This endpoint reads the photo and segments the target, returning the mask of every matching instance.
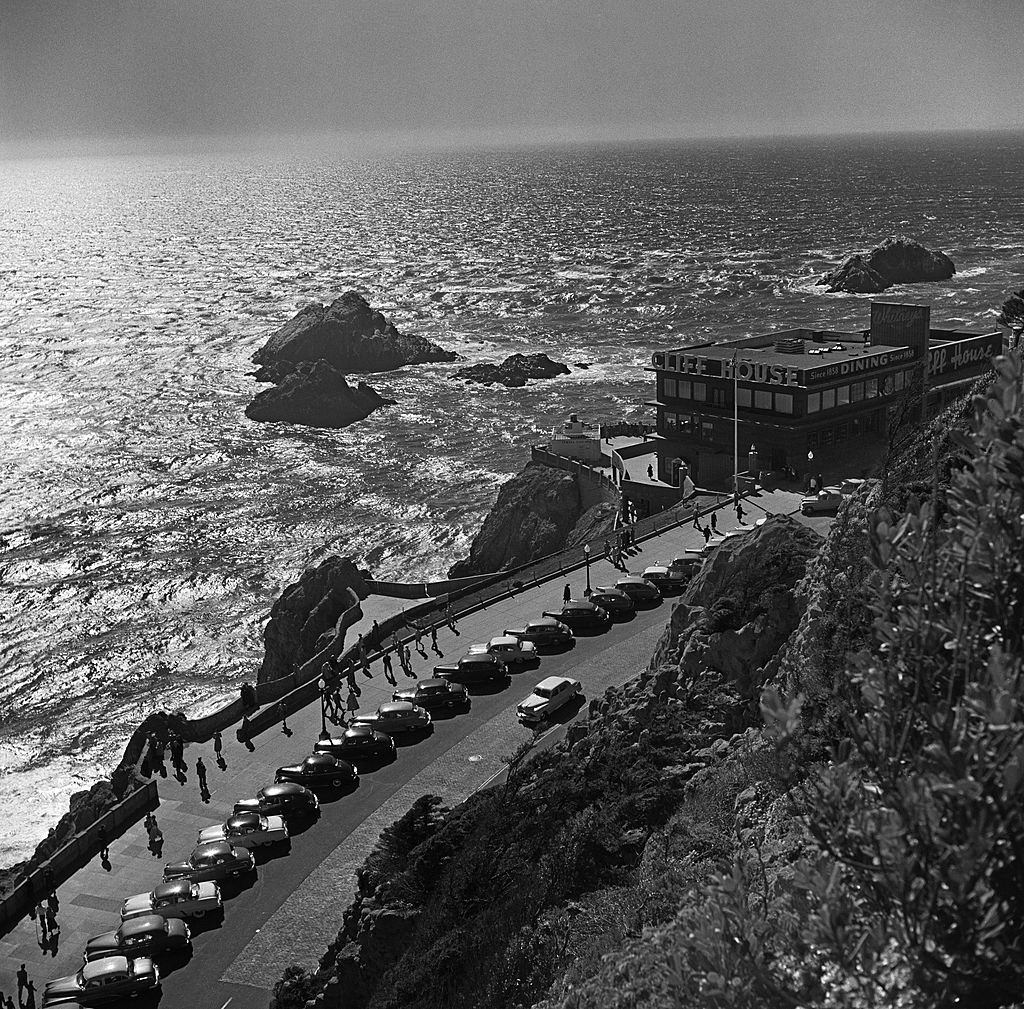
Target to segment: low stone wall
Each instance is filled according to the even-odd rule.
[[[531,462],[560,469],[575,476],[579,486],[584,511],[599,503],[610,503],[618,507],[621,499],[618,489],[613,481],[602,473],[576,460],[557,455],[535,445],[531,449]]]

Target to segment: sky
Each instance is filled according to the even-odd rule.
[[[0,145],[71,149],[84,142],[128,146],[181,138],[316,135],[413,137],[441,142],[477,137],[514,141],[654,138],[1014,127],[1024,125],[1024,73],[1019,29],[1024,0],[0,0]]]

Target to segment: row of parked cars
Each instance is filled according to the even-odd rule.
[[[191,923],[224,910],[223,884],[256,871],[256,849],[289,844],[292,824],[320,815],[320,793],[359,785],[358,760],[393,760],[397,752],[395,735],[430,732],[438,710],[467,711],[471,705],[470,686],[511,681],[511,671],[538,666],[542,653],[571,648],[577,634],[604,631],[615,621],[630,618],[638,607],[658,605],[664,593],[682,589],[704,557],[698,551],[663,565],[649,566],[642,574],[625,576],[611,585],[596,587],[587,599],[572,599],[520,627],[510,628],[484,643],[473,645],[456,662],[436,664],[433,677],[395,690],[392,701],[372,712],[356,715],[341,733],[320,739],[301,761],[277,768],[274,781],[234,804],[232,815],[222,823],[199,830],[194,849],[185,859],[164,864],[162,882],[146,893],[130,896],[121,904],[119,927],[87,940],[79,973],[49,983],[43,993],[43,1006],[99,1006],[153,990],[161,984],[158,962],[165,957],[186,957],[191,951]],[[541,680],[516,708],[519,720],[528,726],[541,724],[583,691],[579,680],[552,675]]]

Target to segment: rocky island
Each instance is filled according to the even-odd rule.
[[[490,363],[482,363],[457,370],[454,377],[487,385],[498,383],[510,387],[521,387],[531,380],[547,379],[570,373],[570,368],[563,363],[554,361],[542,352],[528,355],[513,354],[497,365]]]
[[[929,250],[915,241],[905,238],[890,238],[867,253],[850,256],[836,269],[825,274],[817,283],[832,292],[865,293],[878,293],[896,284],[949,280],[956,272],[955,263],[942,252]]]
[[[394,324],[356,292],[347,292],[327,306],[317,303],[305,307],[271,336],[252,358],[259,368],[255,375],[256,381],[276,383],[273,388],[257,393],[245,414],[256,421],[282,421],[318,427],[341,428],[364,418],[380,407],[394,403],[363,382],[352,388],[344,376],[354,372],[385,372],[413,364],[456,360],[457,355],[424,338],[399,332]]]

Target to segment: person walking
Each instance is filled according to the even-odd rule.
[[[196,767],[196,772],[199,784],[201,794],[209,795],[207,780],[207,771],[206,766],[201,756],[197,758]]]
[[[742,503],[738,501],[736,505],[736,514],[737,520],[740,525],[744,524],[743,517],[745,513],[742,507]]]
[[[702,531],[703,531],[704,540],[706,545],[710,541],[711,537],[711,531],[709,527],[705,526]]]
[[[460,636],[460,633],[457,628],[454,613],[449,603],[446,606],[446,622],[448,626],[456,636]]]
[[[717,532],[717,521],[716,512],[712,512],[710,518],[710,525],[712,532]]]
[[[347,698],[346,705],[348,711],[353,713],[359,710],[359,702],[358,698],[354,692],[350,691]]]
[[[51,889],[51,890],[47,898],[47,908],[52,909],[54,913],[58,913],[60,908],[59,901],[56,891]]]
[[[108,841],[108,836],[105,828],[101,826],[98,830],[96,836],[97,843],[99,847],[99,853],[101,861],[105,861],[109,858]]]
[[[22,991],[28,986],[29,980],[26,968],[26,964],[22,963],[19,969],[16,973],[16,978],[18,989],[18,996],[19,1004],[22,1000]]]
[[[213,737],[213,747],[217,762],[220,763],[222,759],[222,749],[223,745],[222,740],[222,734],[220,730],[215,730]]]
[[[48,928],[46,914],[46,909],[41,902],[35,907],[35,914],[41,930],[41,937],[40,945],[45,948],[48,938]]]
[[[393,663],[391,656],[390,651],[385,651],[383,655],[383,669],[384,675],[389,684],[393,686],[397,686],[397,681],[394,676]]]
[[[437,625],[432,623],[430,629],[431,649],[440,656],[443,654],[439,648],[437,640]]]
[[[372,678],[369,656],[365,644],[361,644],[359,651],[359,657],[363,673],[368,678]]]
[[[653,479],[653,467],[649,464],[647,468],[647,473],[648,479]]]
[[[27,997],[26,998],[24,1009],[36,1009],[35,986],[33,981],[30,978],[27,983],[26,990]]]
[[[45,918],[46,924],[51,936],[59,935],[60,927],[58,923],[56,913],[52,907],[48,906],[45,912]]]
[[[346,681],[349,687],[350,691],[354,693],[358,696],[361,694],[361,689],[358,684],[356,677],[355,669],[350,663],[346,668],[345,675]]]
[[[566,583],[563,590],[563,603],[566,604],[571,600],[571,587],[569,583]]]

